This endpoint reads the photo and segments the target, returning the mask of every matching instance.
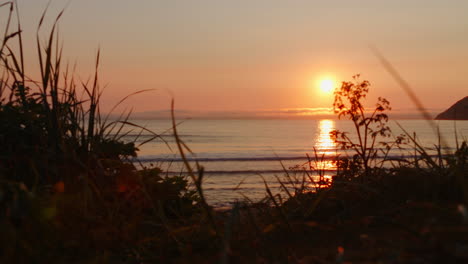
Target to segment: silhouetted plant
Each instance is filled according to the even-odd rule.
[[[38,81],[29,79],[24,69],[22,30],[18,17],[17,27],[12,30],[15,2],[5,2],[0,8],[9,8],[5,32],[0,37],[0,229],[4,235],[0,242],[0,262],[46,262],[57,255],[43,256],[62,246],[69,249],[80,247],[84,250],[91,244],[94,250],[101,248],[105,251],[149,237],[156,237],[158,232],[173,235],[169,225],[165,222],[167,218],[181,219],[196,212],[194,205],[199,199],[194,191],[189,190],[188,181],[184,176],[162,177],[160,168],[145,168],[138,170],[133,160],[137,155],[136,139],[123,141],[126,134],[124,126],[130,126],[152,133],[152,139],[159,137],[156,133],[128,122],[129,114],[123,113],[117,120],[111,121],[102,115],[99,108],[101,95],[98,76],[99,56],[98,52],[92,82],[77,82],[68,67],[62,66],[62,52],[56,26],[63,10],[56,18],[44,43],[39,32],[45,16],[45,11],[39,22],[37,37],[37,47],[40,77]],[[143,227],[143,218],[157,226],[150,235]],[[81,246],[68,245],[68,241],[75,241]],[[53,262],[71,262],[54,258]],[[27,245],[27,250],[16,245]]]
[[[364,179],[368,176],[371,166],[370,162],[376,159],[378,152],[376,146],[379,142],[377,141],[379,137],[386,138],[391,135],[390,128],[387,126],[388,118],[386,111],[391,110],[389,101],[384,98],[379,97],[374,109],[369,111],[363,106],[363,101],[366,97],[369,90],[370,84],[368,80],[360,81],[359,79],[360,75],[355,75],[352,82],[342,82],[341,87],[335,90],[333,108],[339,119],[344,118],[348,119],[352,121],[355,129],[356,137],[352,137],[346,132],[335,130],[331,132],[331,136],[342,149],[348,150],[352,150],[356,153],[351,157],[342,158],[338,163],[339,169],[343,170],[347,173],[355,176],[360,174],[362,169]]]

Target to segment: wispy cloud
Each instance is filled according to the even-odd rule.
[[[290,108],[282,109],[278,111],[276,111],[276,113],[283,114],[304,115],[322,115],[333,114],[333,109],[331,108],[325,108],[321,107],[323,108]]]
[[[317,108],[295,108],[273,109],[266,109],[251,111],[200,111],[179,109],[175,110],[175,114],[178,119],[185,119],[189,118],[196,119],[325,119],[336,118],[332,108],[319,107]],[[388,113],[391,119],[421,119],[422,116],[417,109],[407,108],[409,109],[394,109]],[[162,110],[142,112],[133,114],[132,117],[136,119],[167,119],[171,118],[171,109]],[[438,109],[426,109],[432,116],[436,116],[442,110]],[[374,109],[368,109],[369,112]]]
[[[179,118],[210,119],[273,119],[277,118],[292,119],[306,119],[325,118],[329,118],[333,116],[333,112],[331,108],[288,108],[284,109],[267,109],[251,111],[203,111],[181,110],[176,110],[175,115]],[[171,110],[160,110],[154,111],[135,113],[132,118],[145,119],[164,119],[171,118]]]

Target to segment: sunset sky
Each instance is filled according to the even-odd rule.
[[[426,107],[435,112],[445,109],[468,94],[468,1],[412,0],[319,1],[273,0],[226,1],[220,0],[170,0],[165,1],[147,0],[130,1],[116,0],[71,0],[60,24],[60,32],[64,43],[65,53],[70,62],[77,62],[79,73],[84,79],[92,72],[93,62],[98,46],[102,52],[101,83],[107,85],[103,100],[105,110],[124,96],[141,89],[155,89],[155,91],[137,95],[127,102],[127,107],[134,107],[135,112],[168,110],[171,97],[175,97],[177,109],[193,113],[218,116],[233,114],[237,115],[263,113],[274,115],[301,113],[316,113],[332,104],[332,95],[320,91],[319,84],[322,79],[332,79],[338,86],[340,81],[350,80],[352,75],[359,73],[372,84],[369,103],[373,103],[378,96],[387,97],[396,112],[413,112],[414,105],[390,76],[372,53],[370,46],[376,46],[407,80]],[[26,40],[28,44],[27,55],[35,56],[35,29],[48,0],[18,0]],[[69,1],[53,0],[49,12],[49,25],[57,13]]]

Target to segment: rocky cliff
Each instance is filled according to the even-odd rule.
[[[449,108],[443,112],[438,115],[435,119],[440,120],[468,120],[468,96],[457,102]]]

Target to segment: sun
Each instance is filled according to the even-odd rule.
[[[328,94],[332,92],[334,90],[335,86],[335,84],[333,80],[329,79],[321,79],[319,83],[319,87],[322,93]]]

